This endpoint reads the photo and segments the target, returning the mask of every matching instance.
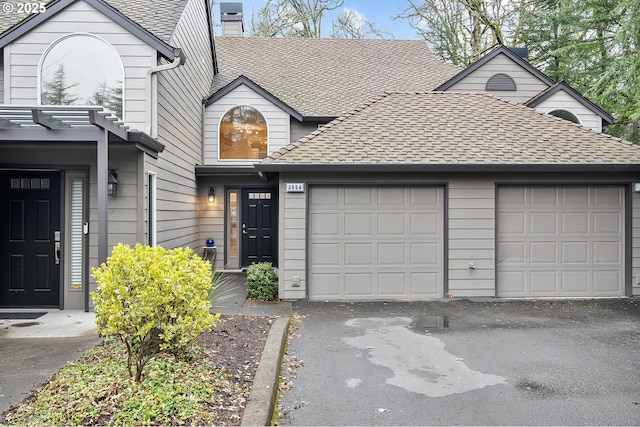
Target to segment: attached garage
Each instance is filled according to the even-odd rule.
[[[497,297],[608,297],[625,295],[625,260],[624,187],[615,185],[595,185],[591,186],[500,186],[497,191]]]
[[[308,240],[309,258],[309,298],[317,300],[417,300],[442,297],[444,290],[444,188],[439,186],[325,186],[319,185],[310,187]]]

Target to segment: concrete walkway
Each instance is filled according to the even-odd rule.
[[[74,310],[45,310],[1,309],[0,313],[17,312],[47,312],[37,319],[0,319],[0,393],[0,413],[19,403],[30,394],[35,387],[47,381],[49,377],[70,362],[77,359],[85,351],[102,342],[96,330],[94,313]],[[252,391],[243,420],[243,425],[255,425],[270,422],[274,404],[281,359],[287,335],[289,320],[292,314],[292,304],[288,302],[260,302],[247,299],[246,275],[242,273],[231,273],[226,275],[225,298],[213,305],[212,311],[226,315],[237,315],[278,317],[271,328],[259,367],[252,387]]]

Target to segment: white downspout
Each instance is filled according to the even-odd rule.
[[[146,74],[146,92],[147,98],[146,121],[145,132],[153,138],[157,138],[157,124],[154,120],[154,108],[157,103],[157,91],[153,91],[153,82],[154,74],[164,71],[174,69],[183,64],[185,61],[180,49],[177,49],[174,53],[174,58],[172,62],[165,64],[149,68]]]

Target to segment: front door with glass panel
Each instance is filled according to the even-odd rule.
[[[277,267],[277,189],[267,188],[258,188],[256,189],[242,189],[242,222],[241,229],[242,243],[241,251],[242,255],[241,259],[242,267],[246,267],[255,262],[270,262]]]
[[[0,200],[4,205],[5,219],[0,227],[0,307],[58,307],[60,303],[60,257],[61,251],[60,204],[61,186],[60,174],[56,172],[24,171],[2,171],[0,175]]]

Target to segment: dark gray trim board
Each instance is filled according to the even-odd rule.
[[[592,102],[564,82],[558,82],[552,86],[524,103],[525,105],[533,108],[554,94],[561,90],[563,90],[579,102],[583,106],[597,115],[607,124],[611,124],[615,123],[615,119]]]
[[[208,165],[195,165],[195,173],[196,177],[217,176],[232,176],[243,175],[258,176],[258,172],[254,166],[255,165],[241,166]]]
[[[282,110],[298,120],[302,122],[303,116],[293,108],[279,99],[244,75],[241,75],[208,97],[207,99],[203,100],[205,107],[207,107],[231,92],[238,87],[242,85],[246,86]]]
[[[176,57],[185,58],[180,48],[176,48],[169,45],[136,23],[108,4],[101,0],[83,0],[88,4],[158,51],[164,57],[168,60],[172,60]],[[54,0],[48,3],[46,13],[38,14],[32,14],[22,21],[5,32],[0,38],[0,48],[4,47],[22,36],[78,0]]]
[[[383,173],[414,172],[466,172],[470,173],[487,172],[525,172],[548,173],[573,172],[606,172],[610,173],[621,172],[633,172],[640,173],[640,164],[390,164],[323,164],[291,163],[259,163],[254,166],[257,171],[266,173],[273,172],[327,172],[331,173],[344,172],[350,173],[354,172]]]
[[[555,85],[555,81],[554,81],[517,54],[505,46],[500,45],[487,54],[441,85],[434,89],[434,91],[446,91],[454,85],[494,58],[500,54],[504,54],[533,75],[549,86]]]

